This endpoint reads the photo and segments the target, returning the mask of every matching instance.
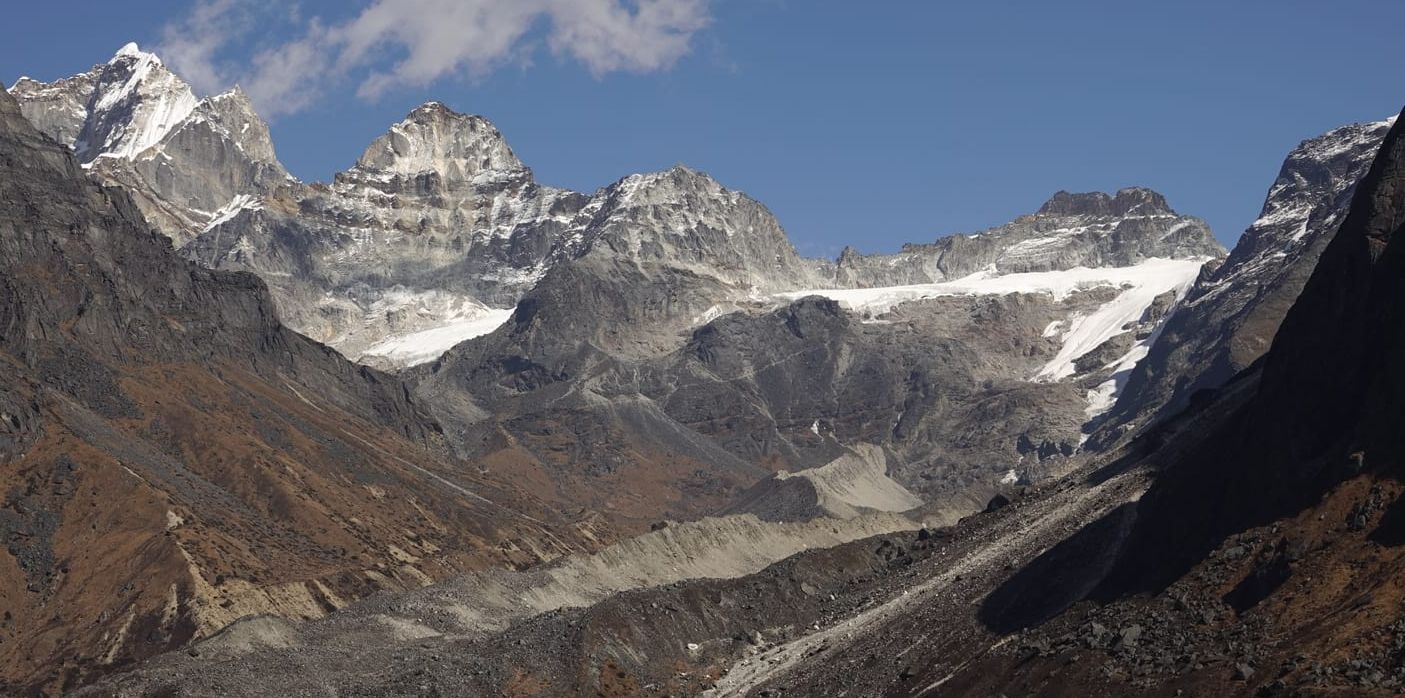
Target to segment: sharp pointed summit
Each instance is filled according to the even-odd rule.
[[[237,87],[213,97],[198,99],[190,85],[166,68],[158,56],[128,42],[108,61],[82,74],[49,83],[26,80],[11,89],[25,115],[37,128],[69,147],[95,176],[127,188],[150,222],[180,246],[202,230],[235,200],[247,201],[286,183],[290,178],[277,159],[267,125],[259,118],[246,94]]]
[[[122,58],[134,58],[138,59],[149,58],[153,59],[159,62],[159,59],[153,54],[143,51],[136,42],[129,42],[120,48],[109,62],[114,62]]]

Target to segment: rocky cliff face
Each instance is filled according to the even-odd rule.
[[[1260,217],[1246,231],[1223,264],[1196,282],[1184,302],[1175,312],[1146,360],[1135,368],[1099,440],[1114,438],[1130,426],[1148,423],[1185,408],[1195,391],[1217,388],[1265,354],[1282,320],[1304,286],[1319,257],[1345,217],[1358,181],[1364,176],[1393,120],[1346,126],[1302,143],[1288,155],[1266,198]]]
[[[1405,304],[1401,265],[1405,263],[1405,134],[1395,122],[1354,192],[1338,231],[1327,244],[1301,294],[1287,314],[1261,369],[1261,388],[1239,418],[1224,426],[1221,436],[1151,490],[1137,534],[1148,542],[1177,540],[1158,564],[1136,569],[1148,547],[1130,547],[1120,582],[1151,585],[1162,583],[1226,535],[1312,506],[1339,481],[1367,472],[1386,478],[1399,473],[1399,420],[1401,319]],[[1215,511],[1189,528],[1170,525],[1171,509],[1200,496],[1195,509]],[[1234,468],[1215,468],[1214,461],[1227,456]]]
[[[0,606],[5,607],[0,684],[8,695],[57,690],[211,633],[247,613],[316,617],[373,591],[419,586],[430,579],[488,564],[526,564],[570,550],[584,540],[570,529],[553,530],[556,517],[513,486],[464,470],[447,452],[439,429],[398,380],[348,361],[280,325],[265,287],[253,275],[205,270],[178,257],[167,238],[152,230],[124,190],[92,183],[71,151],[34,129],[9,93],[0,93],[0,365],[0,535],[9,547],[0,561]]]
[[[997,596],[1012,600],[1055,579],[1075,579],[1097,546],[1092,528],[1117,531],[1104,539],[1116,553],[1105,576],[1085,592],[1100,603],[1060,609],[1047,628],[1022,635],[1043,647],[1032,664],[1008,674],[989,664],[952,683],[979,692],[1056,673],[1088,645],[1056,639],[1080,627],[1119,628],[1099,652],[1111,661],[1095,662],[1104,676],[1143,691],[1179,689],[1191,694],[1231,690],[1248,694],[1385,694],[1405,685],[1397,648],[1403,627],[1397,573],[1402,559],[1400,453],[1402,321],[1405,317],[1405,247],[1405,135],[1398,120],[1381,136],[1379,124],[1333,132],[1380,140],[1380,148],[1356,183],[1347,208],[1333,211],[1340,222],[1261,362],[1216,396],[1190,410],[1222,415],[1162,458],[1166,468],[1118,525],[1094,524],[1059,546],[1065,556],[1050,555]],[[1104,682],[1076,669],[1059,678],[1061,684]],[[1130,644],[1124,629],[1144,621]],[[1224,656],[1219,667],[1198,657]],[[1017,659],[1004,657],[999,664],[1012,668]],[[1166,655],[1197,658],[1165,661]]]

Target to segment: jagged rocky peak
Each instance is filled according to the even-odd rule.
[[[1117,216],[1121,217],[1137,215],[1175,215],[1162,194],[1147,188],[1139,187],[1130,187],[1119,190],[1114,196],[1104,192],[1075,193],[1060,191],[1053,195],[1038,211],[1038,215],[1079,216]]]
[[[1334,229],[1350,200],[1350,190],[1364,174],[1386,133],[1395,121],[1393,117],[1382,121],[1347,125],[1304,141],[1287,156],[1274,183],[1268,193],[1259,217],[1245,232],[1218,277],[1227,278],[1263,261],[1265,256],[1281,252],[1291,254],[1293,249],[1310,245],[1322,231]]]
[[[708,174],[681,164],[667,170],[624,177],[596,196],[600,207],[586,223],[585,237],[595,248],[603,244],[637,261],[660,262],[670,266],[689,269],[753,289],[785,290],[820,283],[812,264],[800,258],[779,222],[765,206],[741,192],[729,189]]]
[[[237,84],[229,91],[201,100],[195,111],[215,122],[232,139],[236,142],[251,160],[272,164],[278,163],[271,136],[267,125],[258,115],[252,102]]]
[[[666,170],[630,175],[620,180],[610,187],[610,195],[617,204],[625,206],[646,206],[664,204],[704,203],[703,198],[715,202],[734,202],[746,197],[742,194],[728,189],[707,173],[680,164]]]
[[[199,102],[188,84],[166,68],[155,54],[142,51],[135,43],[128,43],[105,65],[97,67],[98,73],[88,105],[88,120],[73,146],[81,161],[90,161],[100,156],[131,157],[154,145],[193,111]]]
[[[408,116],[370,144],[356,164],[357,170],[403,176],[414,176],[425,173],[435,173],[448,180],[466,180],[485,172],[515,172],[524,168],[497,128],[483,117],[459,113],[438,102],[428,102],[410,112]]]
[[[43,132],[73,149],[81,161],[90,162],[103,157],[129,160],[154,155],[147,151],[192,121],[209,123],[243,150],[248,159],[265,163],[277,163],[267,125],[260,119],[247,95],[238,87],[212,97],[198,99],[189,84],[167,69],[156,54],[142,50],[135,42],[123,46],[108,62],[94,66],[87,72],[47,83],[22,77],[10,91],[19,102],[24,115]]]
[[[95,177],[127,189],[150,223],[178,245],[183,245],[238,202],[250,202],[291,179],[277,159],[268,127],[258,116],[248,96],[238,88],[199,100],[188,84],[166,68],[159,57],[130,42],[107,61],[79,75],[49,83],[26,80],[12,91],[27,119],[46,134],[69,146]]]
[[[195,110],[199,101],[188,84],[166,68],[156,55],[142,50],[133,42],[121,48],[108,62],[93,67],[85,73],[47,83],[21,78],[10,92],[19,101],[23,114],[43,132],[73,149],[81,162],[87,163],[104,156],[130,158],[153,146]]]

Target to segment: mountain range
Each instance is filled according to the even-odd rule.
[[[137,665],[90,689],[96,695],[262,695],[282,691],[382,694],[817,694],[825,685],[903,696],[949,684],[970,692],[1065,692],[1075,685],[1150,688],[1169,666],[1139,650],[1176,637],[1124,621],[1138,592],[1201,612],[1212,584],[1236,584],[1222,603],[1243,615],[1281,588],[1283,544],[1243,533],[1313,507],[1310,497],[1362,479],[1389,410],[1388,347],[1360,339],[1389,325],[1389,235],[1394,229],[1393,120],[1341,127],[1291,151],[1256,221],[1227,255],[1205,224],[1147,188],[1054,195],[1034,212],[996,227],[868,256],[848,247],[836,260],[802,258],[766,206],[689,167],[627,176],[591,194],[540,185],[491,122],[432,101],[408,113],[330,183],[302,183],[278,162],[268,128],[239,89],[202,99],[154,55],[131,44],[88,72],[46,84],[22,77],[0,97],[1,356],[15,369],[0,387],[0,473],[9,488],[0,516],[10,551],[0,681],[21,691],[65,691]],[[1109,656],[1113,674],[1054,668],[1072,645]],[[1199,664],[1261,667],[1269,653],[1215,648]],[[1120,627],[1067,637],[1042,630],[1119,614]],[[1304,377],[1331,352],[1349,352],[1353,368]],[[1303,464],[1271,488],[1256,488],[1273,463]],[[1190,673],[1189,687],[1238,686]],[[1351,321],[1341,333],[1322,329],[1333,312]],[[1206,557],[1232,539],[1238,557]],[[1286,451],[1249,451],[1267,438]]]

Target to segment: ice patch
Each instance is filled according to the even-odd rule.
[[[727,312],[721,305],[713,305],[693,319],[692,325],[697,326],[704,325],[721,316]]]
[[[1107,367],[1113,371],[1107,380],[1087,392],[1086,397],[1088,405],[1084,413],[1089,421],[1112,409],[1136,366],[1146,357],[1164,329],[1166,320],[1164,317],[1152,333],[1146,338],[1135,345],[1125,354]],[[1178,302],[1183,299],[1193,282],[1193,278],[1176,288]]]
[[[397,365],[406,367],[424,363],[436,359],[455,346],[470,339],[491,333],[506,322],[512,315],[513,309],[484,308],[479,312],[456,318],[443,325],[405,335],[390,337],[374,345],[362,353],[361,358],[372,357],[383,358]]]

